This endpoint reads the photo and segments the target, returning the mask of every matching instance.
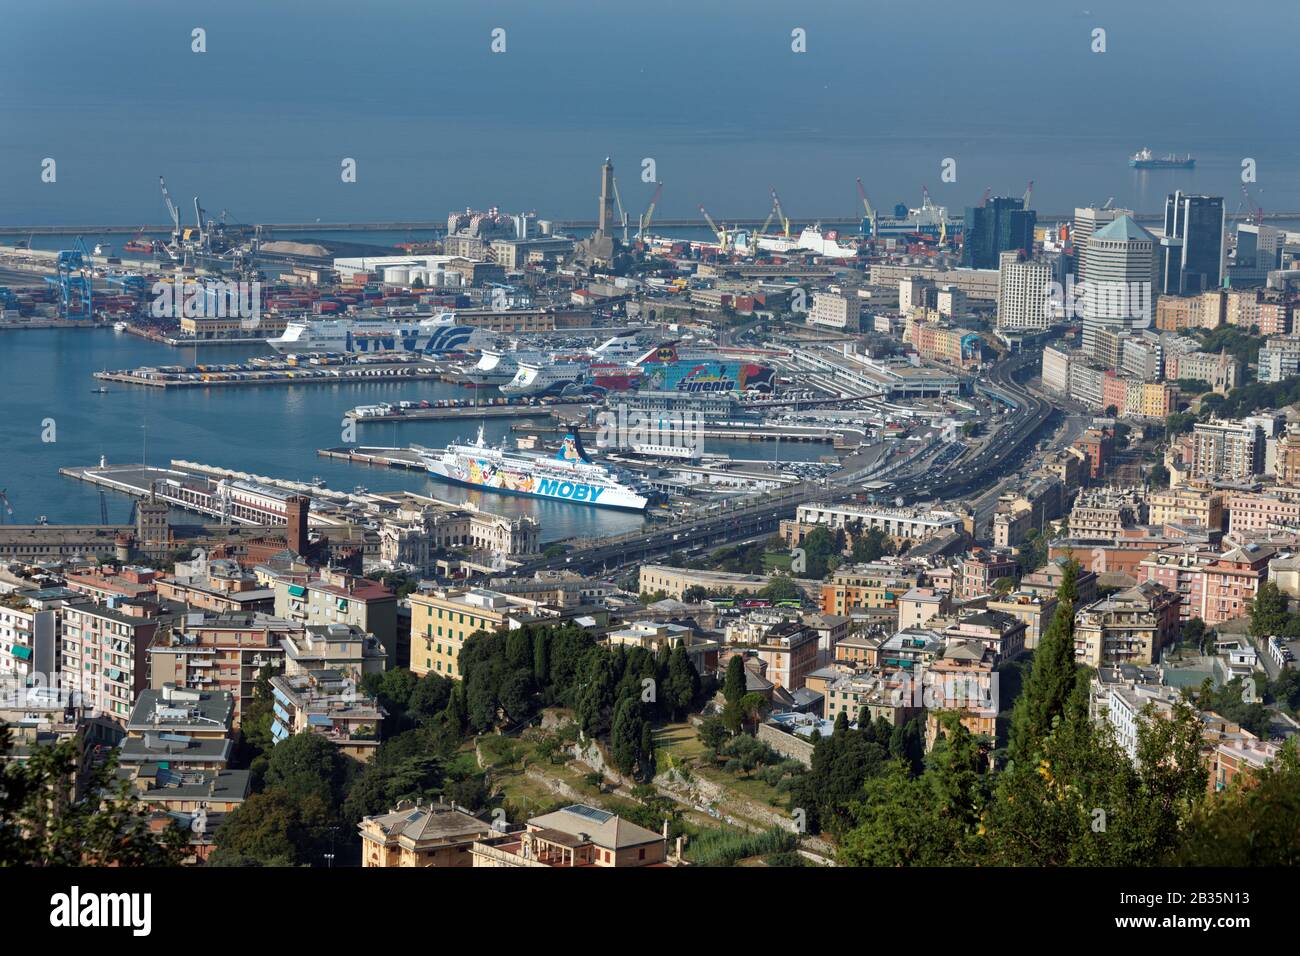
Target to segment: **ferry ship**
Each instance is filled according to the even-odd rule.
[[[1171,153],[1163,158],[1156,158],[1149,148],[1144,148],[1130,157],[1129,164],[1132,168],[1145,169],[1192,169],[1195,165],[1195,160],[1190,154],[1181,158]]]
[[[450,444],[444,450],[426,452],[423,459],[429,474],[436,479],[498,493],[551,499],[599,507],[642,511],[649,505],[651,492],[640,480],[617,469],[595,463],[586,452],[577,431],[567,434],[555,456],[521,451],[510,452],[486,445],[481,426],[475,443],[469,444]]]
[[[857,249],[843,245],[838,240],[838,234],[834,231],[823,232],[820,224],[804,228],[797,239],[780,236],[761,235],[756,238],[758,248],[763,250],[784,253],[795,251],[809,251],[824,257],[847,259],[857,257]]]
[[[533,361],[519,361],[516,373],[510,381],[500,386],[500,391],[504,394],[518,396],[544,395],[561,392],[568,386],[583,384],[590,366],[585,363],[577,362]]]
[[[315,352],[378,354],[386,352],[417,352],[427,354],[442,354],[491,347],[497,343],[497,335],[486,330],[456,324],[455,313],[445,312],[434,315],[416,315],[383,319],[327,319],[290,321],[281,336],[266,339],[269,345],[283,354]]]

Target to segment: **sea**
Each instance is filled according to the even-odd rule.
[[[106,383],[107,393],[96,393],[95,371],[157,365],[238,362],[274,351],[264,345],[224,345],[176,348],[109,329],[0,330],[0,485],[14,512],[0,515],[9,523],[99,523],[104,505],[110,523],[126,523],[131,512],[130,497],[109,491],[102,504],[98,487],[59,474],[59,468],[97,464],[102,458],[113,464],[140,463],[166,468],[175,459],[273,478],[307,482],[319,478],[332,490],[414,491],[452,502],[471,501],[493,514],[530,514],[540,522],[544,542],[578,536],[605,537],[640,527],[644,519],[637,514],[574,504],[486,493],[433,480],[422,473],[346,462],[317,456],[318,449],[344,445],[343,415],[355,405],[468,397],[473,392],[442,381],[165,389]],[[358,423],[356,444],[382,447],[437,446],[475,438],[479,422]],[[752,460],[814,460],[833,451],[827,443],[780,443],[707,441],[704,451]],[[487,441],[513,443],[510,419],[484,419]]]
[[[1173,189],[1225,196],[1229,214],[1257,205],[1270,212],[1300,211],[1300,127],[1287,121],[1285,88],[1266,65],[1292,61],[1300,7],[1294,0],[1260,0],[1245,7],[1225,0],[1010,0],[889,3],[878,0],[712,0],[552,0],[531,5],[514,0],[292,0],[195,5],[146,0],[0,0],[0,226],[89,227],[167,222],[157,179],[163,175],[187,225],[195,203],[232,223],[439,222],[452,210],[497,208],[557,219],[595,218],[600,163],[610,157],[632,222],[663,183],[656,219],[765,216],[775,188],[788,215],[852,221],[860,215],[859,176],[878,211],[919,204],[922,187],[956,215],[984,194],[1020,196],[1033,181],[1033,206],[1048,215],[1106,201],[1150,215]],[[56,474],[65,465],[178,458],[338,487],[430,489],[424,476],[326,461],[314,450],[338,443],[342,412],[360,403],[448,395],[453,385],[365,385],[163,391],[112,386],[109,395],[91,394],[93,370],[184,361],[172,348],[104,330],[0,332],[0,481],[19,521],[98,521],[99,491]],[[493,509],[537,512],[547,538],[624,531],[640,518],[576,506],[502,499]],[[438,445],[456,437],[453,424],[365,425],[362,443]],[[1132,170],[1127,158],[1141,148],[1196,156],[1193,170]],[[201,348],[200,360],[239,360],[258,347]],[[344,238],[384,245],[421,237],[399,231]],[[781,444],[782,457],[825,453],[825,448]],[[773,446],[743,443],[740,458],[776,454]],[[129,503],[109,495],[109,519],[125,520]],[[67,237],[36,236],[36,246],[66,249]],[[46,419],[56,425],[56,441],[40,441]]]

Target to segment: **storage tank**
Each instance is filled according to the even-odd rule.
[[[411,280],[411,269],[403,267],[389,267],[384,269],[383,277],[386,284],[406,286]]]

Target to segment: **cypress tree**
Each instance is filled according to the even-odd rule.
[[[743,657],[740,653],[732,656],[728,664],[723,687],[724,698],[729,703],[737,702],[744,695],[746,687],[746,678]]]
[[[1065,572],[1058,593],[1058,605],[1051,623],[1035,651],[1031,673],[1013,710],[1009,757],[1013,764],[1032,760],[1042,741],[1050,731],[1056,719],[1065,715],[1072,696],[1076,693],[1079,671],[1075,659],[1074,636],[1074,606],[1077,595],[1076,585],[1078,565],[1072,558],[1065,566]]]

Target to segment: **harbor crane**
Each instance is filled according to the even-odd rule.
[[[625,248],[629,242],[628,230],[629,222],[629,217],[623,206],[617,183],[617,178],[611,176],[612,185],[622,229],[622,241]]]
[[[790,238],[791,230],[791,223],[788,217],[785,216],[775,187],[772,187],[771,192],[773,203],[773,210],[781,222],[783,230],[783,234],[786,239]]]
[[[639,217],[637,238],[642,240],[647,239],[653,215],[660,198],[662,190],[662,182],[656,182],[656,188],[647,210],[642,217]]]
[[[979,203],[979,208],[985,208],[991,193],[991,187],[986,187]]]
[[[727,234],[725,229],[719,227],[707,211],[703,205],[699,205],[699,210],[716,236],[723,251],[727,249]]]
[[[861,178],[859,176],[856,181],[858,192],[866,214],[866,218],[869,228],[869,236],[876,239],[878,230],[877,223],[877,215],[868,198]]]
[[[1034,185],[1034,181],[1030,180],[1024,193],[1022,199],[1022,205],[1024,209],[1029,209]]]
[[[44,278],[47,283],[58,287],[60,295],[59,315],[64,319],[90,320],[92,315],[93,260],[82,237],[77,236],[73,250],[59,251],[56,261],[56,275]]]
[[[1251,199],[1250,193],[1246,184],[1242,182],[1241,190],[1244,203],[1250,219],[1252,219],[1255,225],[1264,225],[1264,209]]]
[[[179,211],[170,196],[165,183],[164,176],[159,176],[160,187],[165,204],[173,223],[172,238],[172,242],[173,246],[178,247],[181,239],[180,218]]]

